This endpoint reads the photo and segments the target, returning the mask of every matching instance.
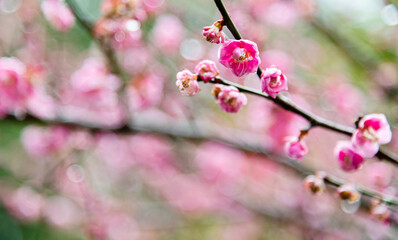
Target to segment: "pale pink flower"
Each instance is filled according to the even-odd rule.
[[[161,16],[157,18],[155,25],[152,32],[153,43],[158,47],[158,49],[167,54],[172,54],[179,50],[180,45],[183,40],[184,36],[184,27],[180,20],[176,16],[167,14]]]
[[[41,118],[48,119],[52,119],[56,117],[56,106],[57,108],[56,102],[50,95],[45,92],[45,91],[46,90],[41,87],[36,87],[38,88],[34,88],[33,92],[27,100],[27,107],[30,113]]]
[[[43,214],[47,221],[51,224],[57,227],[64,228],[69,228],[74,227],[81,223],[83,216],[81,209],[79,209],[77,205],[67,198],[59,196],[53,196],[46,200],[44,205]]]
[[[189,70],[185,69],[185,70],[178,72],[176,77],[177,77],[176,85],[179,89],[182,95],[190,96],[194,96],[195,94],[199,92],[200,88],[198,83],[197,80],[197,75],[192,74]]]
[[[236,76],[241,77],[247,74],[255,72],[261,62],[258,49],[257,44],[251,41],[247,40],[230,40],[225,42],[222,46],[219,51],[219,62],[226,67],[231,69],[231,70]]]
[[[45,17],[50,24],[56,29],[64,32],[68,30],[73,26],[75,19],[74,15],[73,14],[63,1],[57,0],[44,0],[41,4],[41,9]]]
[[[203,30],[202,34],[206,39],[208,41],[212,43],[216,43],[217,44],[226,42],[225,41],[226,37],[223,31],[222,30],[223,25],[223,21],[221,20],[214,23],[212,24],[214,25],[204,27]]]
[[[61,111],[66,118],[87,123],[93,123],[110,126],[114,126],[121,125],[125,120],[125,111],[119,100],[118,91],[121,85],[121,81],[117,76],[110,73],[104,63],[95,59],[87,59],[81,68],[71,75],[70,86],[65,86],[62,93],[62,111]]]
[[[300,140],[297,137],[291,136],[285,138],[285,144],[284,149],[286,154],[291,158],[296,159],[299,161],[301,161],[304,155],[306,155],[308,151],[308,149],[304,141]]]
[[[163,88],[164,78],[156,73],[151,73],[141,77],[135,78],[131,80],[131,82],[127,88],[127,94],[129,107],[131,111],[141,111],[153,107],[158,104],[161,100],[163,96]]]
[[[26,78],[26,66],[21,62],[17,59],[13,58],[8,58],[4,57],[0,59],[0,116],[4,115],[11,112],[18,112],[25,111],[26,105],[26,101],[32,92],[32,87]]]
[[[392,137],[392,133],[390,127],[386,118],[384,114],[370,114],[365,116],[360,120],[358,124],[358,129],[354,133],[352,137],[352,143],[364,157],[372,157],[378,152],[379,148],[379,144],[386,144],[390,142]]]
[[[337,159],[339,162],[341,168],[345,171],[351,171],[356,170],[361,167],[364,161],[364,160],[363,156],[361,156],[350,141],[339,141],[336,146],[334,150],[334,154]]]
[[[28,187],[21,187],[14,192],[4,197],[4,204],[10,213],[14,216],[21,220],[26,221],[36,221],[40,218],[44,201],[43,197],[32,189]]]
[[[195,69],[195,73],[199,75],[200,79],[205,82],[208,82],[214,79],[219,73],[217,68],[215,62],[214,62],[210,60],[204,60],[202,61],[196,65]]]
[[[272,67],[268,68],[264,71],[263,72],[261,76],[261,87],[263,92],[265,92],[273,98],[277,98],[276,97],[279,92],[288,90],[287,80],[286,76],[282,73],[282,71],[274,66],[270,66]]]
[[[43,157],[50,154],[55,153],[63,149],[67,146],[70,133],[70,130],[65,127],[61,126],[54,126],[49,128],[45,128],[34,126],[29,126],[24,129],[22,136],[22,143],[26,151],[32,156],[38,158]]]
[[[247,100],[246,96],[242,93],[240,93],[238,89],[232,86],[226,86],[219,84],[217,84],[213,86],[212,92],[216,99],[219,105],[224,112],[233,113],[237,113],[241,107],[242,105],[246,105],[247,104]]]

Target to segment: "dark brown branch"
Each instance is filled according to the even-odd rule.
[[[324,119],[301,108],[296,105],[289,100],[285,97],[279,95],[274,99],[265,94],[263,94],[255,90],[244,87],[234,83],[229,82],[224,80],[219,80],[224,84],[233,86],[237,87],[237,85],[240,86],[241,91],[253,94],[264,97],[285,109],[301,116],[310,122],[314,127],[318,126],[337,132],[350,136],[351,136],[355,129],[338,124],[328,120]],[[242,38],[238,30],[234,24],[231,18],[222,1],[223,0],[214,0],[214,1],[222,16],[225,24],[236,39],[240,39]],[[379,159],[384,159],[389,162],[390,162],[398,167],[398,155],[394,153],[387,151],[381,148],[376,155]],[[262,71],[260,67],[258,67],[257,72],[258,77],[261,78]]]

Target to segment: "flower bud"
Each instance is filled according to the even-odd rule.
[[[337,192],[339,196],[342,200],[346,200],[351,202],[355,202],[359,201],[361,196],[359,192],[356,189],[354,185],[350,184],[344,184],[337,189]]]
[[[296,159],[299,161],[301,161],[304,155],[306,155],[308,151],[308,149],[304,141],[300,140],[299,139],[299,138],[292,136],[290,136],[285,138],[285,144],[284,149],[286,154],[291,158]]]
[[[223,31],[222,32],[223,22],[222,20],[216,22],[211,26],[204,27],[203,30],[202,34],[206,39],[209,42],[218,44],[220,43],[224,43],[226,37]]]
[[[318,174],[316,175],[310,175],[305,178],[304,183],[305,188],[311,191],[312,193],[317,195],[323,193],[325,190],[324,176]]]

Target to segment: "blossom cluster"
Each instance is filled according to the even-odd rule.
[[[352,135],[351,141],[339,141],[334,149],[334,153],[342,169],[346,171],[352,171],[360,168],[364,162],[364,158],[370,158],[376,155],[379,149],[379,145],[389,143],[392,137],[392,133],[390,127],[384,114],[370,114],[361,118],[358,123],[358,127]]]

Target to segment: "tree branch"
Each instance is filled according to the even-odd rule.
[[[185,125],[178,123],[171,124],[170,121],[150,122],[144,119],[140,121],[136,118],[136,122],[141,122],[134,125],[126,125],[115,127],[106,127],[84,123],[68,121],[60,118],[52,120],[44,120],[28,114],[22,121],[29,124],[48,125],[63,125],[75,129],[84,129],[94,133],[104,131],[111,131],[115,133],[130,134],[141,132],[160,134],[175,138],[182,138],[197,141],[214,141],[246,152],[260,154],[268,157],[273,161],[284,166],[302,177],[315,173],[312,170],[293,160],[289,159],[261,146],[261,145],[253,141],[253,137],[242,138],[242,134],[238,134],[241,139],[233,138],[227,138],[216,135],[211,131],[200,127],[201,131],[195,130],[191,128],[189,123]],[[359,186],[356,188],[362,195],[377,199],[391,205],[398,205],[398,198],[392,198],[383,194],[365,187]],[[346,181],[332,175],[328,174],[325,178],[325,182],[331,186],[338,187],[347,183]],[[13,115],[8,115],[1,121],[20,121]]]
[[[288,98],[278,95],[275,99],[271,98],[267,95],[259,92],[255,90],[245,87],[239,85],[225,80],[220,80],[220,83],[237,87],[241,91],[264,97],[265,98],[272,101],[277,105],[289,111],[301,116],[310,122],[314,127],[318,126],[337,132],[350,136],[352,135],[355,130],[354,128],[347,127],[322,118],[303,109],[291,102]],[[238,30],[234,24],[231,18],[222,1],[223,0],[214,0],[214,1],[222,16],[225,24],[236,39],[240,39],[242,38]],[[384,159],[389,162],[390,162],[398,167],[398,155],[384,149],[380,149],[376,156],[380,159]],[[258,66],[257,73],[258,76],[261,80],[262,69]]]

